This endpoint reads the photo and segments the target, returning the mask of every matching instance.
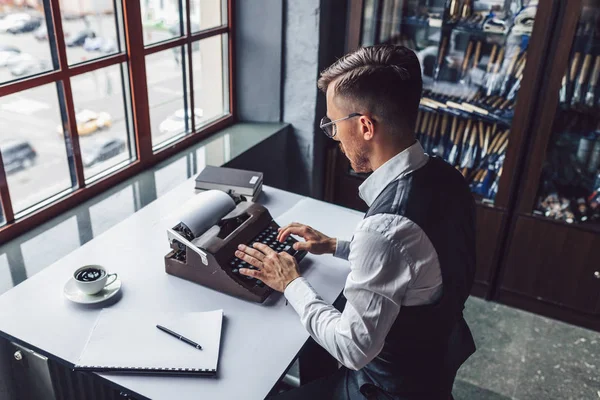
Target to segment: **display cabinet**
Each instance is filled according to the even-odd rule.
[[[509,209],[513,207],[526,148],[529,129],[533,122],[532,114],[542,82],[544,63],[556,12],[556,1],[542,0],[537,4],[515,0],[456,0],[446,1],[424,0],[350,0],[347,49],[352,50],[360,46],[381,43],[401,44],[415,50],[423,68],[423,93],[415,133],[428,154],[443,158],[464,175],[477,201],[477,268],[474,294],[488,296],[492,295],[491,284],[497,277],[496,270],[509,219]],[[326,181],[326,200],[364,210],[366,205],[357,197],[357,188],[366,176],[354,173],[343,155],[333,145],[328,152],[328,173]]]
[[[561,4],[559,23],[547,61],[546,83],[540,94],[539,116],[531,134],[531,145],[520,188],[516,212],[510,223],[510,234],[500,272],[497,297],[500,301],[564,320],[600,330],[600,91],[598,87],[600,72],[600,0],[570,0]]]

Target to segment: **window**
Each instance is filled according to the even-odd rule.
[[[0,243],[164,159],[205,136],[233,122],[230,93],[231,61],[230,0],[145,0],[140,2],[117,0],[39,0],[6,3],[0,20]]]

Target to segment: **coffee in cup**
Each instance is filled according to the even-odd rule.
[[[97,294],[107,286],[115,282],[117,278],[117,273],[108,274],[105,268],[99,265],[87,265],[77,269],[73,275],[74,280],[78,289],[82,292],[89,295]]]

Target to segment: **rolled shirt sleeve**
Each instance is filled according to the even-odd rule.
[[[284,293],[287,299],[299,315],[301,322],[312,337],[334,357],[347,368],[358,370],[377,356],[383,347],[385,339],[400,310],[400,305],[411,278],[410,269],[401,254],[398,243],[385,237],[379,232],[366,230],[356,232],[352,243],[339,241],[336,247],[336,256],[348,253],[351,270],[345,284],[344,292],[347,302],[342,313],[322,299],[305,278],[299,278],[290,283]]]
[[[338,258],[348,260],[350,249],[350,242],[337,239],[336,242],[336,247],[333,255]]]

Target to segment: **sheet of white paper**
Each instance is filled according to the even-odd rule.
[[[310,226],[328,236],[338,238],[344,240],[350,240],[357,225],[364,213],[350,210],[328,203],[309,198],[304,198],[287,211],[274,220],[282,227],[292,222],[296,222]],[[348,218],[349,211],[355,214],[357,218]]]
[[[235,203],[231,197],[224,192],[219,190],[208,190],[197,194],[185,203],[178,212],[180,222],[184,223],[192,232],[197,238],[222,218],[235,208]]]
[[[223,310],[204,312],[140,312],[122,311],[115,309],[103,309],[99,315],[96,324],[84,349],[76,365],[78,367],[154,368],[217,370],[223,314]],[[155,325],[161,325],[201,345],[202,351],[158,329]]]

